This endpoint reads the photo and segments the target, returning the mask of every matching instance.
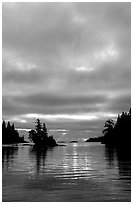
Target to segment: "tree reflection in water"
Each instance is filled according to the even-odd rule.
[[[131,152],[130,148],[125,148],[127,147],[123,148],[123,147],[121,148],[115,147],[111,145],[105,145],[105,156],[108,162],[110,169],[111,167],[114,163],[115,160],[117,160],[118,168],[120,176],[120,180],[122,178],[131,180]]]
[[[105,155],[108,162],[110,169],[112,165],[113,167],[114,163],[115,155],[114,156],[115,153],[114,148],[110,147],[112,146],[105,145]]]
[[[131,154],[130,147],[129,149],[125,149],[125,151],[122,150],[124,149],[118,149],[116,152],[118,163],[119,171],[120,175],[125,176],[125,180],[127,178],[128,180],[131,176]]]
[[[52,148],[43,147],[39,147],[33,146],[31,150],[30,148],[30,156],[31,154],[34,158],[36,163],[36,172],[39,173],[41,172],[39,171],[43,169],[44,171],[45,164],[45,160],[47,155],[47,151],[51,151],[50,150],[52,151]]]
[[[2,166],[4,170],[5,167],[7,170],[10,165],[14,160],[14,156],[18,154],[18,146],[3,146],[2,149]]]

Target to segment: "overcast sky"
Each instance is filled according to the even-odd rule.
[[[104,125],[104,121],[109,118],[114,118],[123,111],[128,111],[130,107],[131,66],[130,61],[131,28],[130,21],[130,3],[66,3],[3,3],[2,20],[2,35],[3,46],[2,50],[3,60],[2,70],[3,98],[3,119],[13,121],[18,128],[32,128],[34,124],[35,118],[39,118],[51,128],[94,130],[100,130]]]

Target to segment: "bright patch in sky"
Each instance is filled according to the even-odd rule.
[[[19,131],[24,131],[28,132],[32,129],[19,128],[15,128]]]
[[[76,120],[93,120],[97,119],[97,116],[93,115],[73,115],[61,114],[49,115],[35,114],[28,114],[24,116],[27,118],[37,118],[51,120],[61,119]]]
[[[6,69],[9,71],[14,69],[18,71],[29,71],[34,69],[38,66],[34,63],[32,63],[24,59],[14,52],[13,53],[10,51],[5,51],[7,50],[3,51],[3,61],[7,64]]]
[[[89,72],[95,70],[93,69],[95,68],[91,67],[79,66],[81,67],[76,67],[76,71],[83,72]]]
[[[22,119],[24,120],[19,121],[22,123],[26,123],[26,120]]]
[[[117,114],[113,113],[99,112],[98,113],[88,114],[90,113],[86,114],[84,114],[80,115],[82,114],[73,115],[59,114],[51,115],[35,114],[29,114],[23,115],[23,117],[28,118],[33,118],[37,119],[38,118],[46,120],[64,120],[62,119],[67,120],[74,120],[89,121],[99,119],[103,117],[105,118],[108,117],[117,117]],[[23,121],[25,121],[24,119]]]
[[[16,122],[25,123],[28,122],[24,119],[22,119],[23,117],[21,119],[21,116],[19,117],[13,117],[8,119],[9,121]]]
[[[70,130],[64,129],[50,129],[51,132],[56,132],[54,131],[59,132],[66,132]]]
[[[112,45],[108,46],[103,49],[101,49],[101,50],[96,52],[95,55],[95,59],[98,60],[102,61],[111,60],[117,59],[117,58],[119,54],[117,49]]]

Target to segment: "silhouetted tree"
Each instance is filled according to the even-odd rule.
[[[105,123],[104,127],[106,128],[103,130],[103,132],[105,135],[110,134],[111,134],[113,130],[114,124],[113,120],[109,119],[105,122]]]
[[[39,119],[37,119],[36,122],[35,129],[33,129],[30,131],[29,132],[29,139],[34,143],[35,143],[36,146],[57,146],[57,144],[54,138],[52,137],[54,136],[48,136],[46,125],[44,122],[43,125],[41,123]]]
[[[44,135],[45,136],[47,137],[48,135],[46,125],[47,124],[43,123],[43,127],[42,127]]]
[[[32,129],[33,130],[29,131],[29,138],[28,136],[29,140],[33,141],[33,143],[36,143],[37,141],[37,135],[36,131]]]
[[[2,126],[2,143],[5,143],[6,139],[6,134],[7,130],[6,129],[6,125],[5,121],[3,121]]]
[[[103,131],[102,131],[104,135],[104,141],[112,142],[112,136],[114,125],[114,124],[113,120],[109,119],[105,122],[104,128],[105,127]]]
[[[39,119],[37,119],[35,123],[36,123],[36,126],[35,127],[37,135],[40,135],[41,134],[42,126],[42,125]]]
[[[24,137],[20,137],[18,132],[15,128],[14,124],[11,125],[9,121],[8,121],[6,126],[6,122],[4,121],[3,121],[2,126],[2,144],[6,144],[19,143],[25,142],[24,139]]]
[[[15,127],[13,123],[11,127],[12,131],[15,131]]]
[[[114,127],[115,143],[116,141],[117,145],[121,144],[125,145],[123,144],[127,144],[130,145],[131,143],[131,108],[128,113],[126,112],[122,112],[122,114],[118,116],[116,123]]]
[[[124,146],[129,148],[130,150],[131,146],[131,107],[129,111],[130,112],[122,112],[122,115],[118,115],[115,125],[112,120],[107,120],[105,124],[105,128],[106,127],[103,131],[104,137],[103,143],[107,144],[112,144],[116,146],[120,147]]]

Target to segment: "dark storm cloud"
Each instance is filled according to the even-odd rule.
[[[103,95],[88,95],[90,96],[84,95],[86,96],[79,94],[81,95],[69,95],[63,94],[65,95],[54,94],[52,95],[48,94],[38,93],[34,95],[33,95],[14,97],[14,100],[20,102],[25,103],[30,105],[32,103],[33,105],[50,106],[61,106],[78,105],[87,104],[89,105],[97,103],[102,103],[106,101],[107,101],[107,97]]]
[[[11,96],[3,96],[3,109],[4,113],[12,114],[12,115],[17,113],[18,114],[23,113],[23,114],[28,112],[31,113],[56,114],[61,113],[59,114],[74,113],[81,113],[96,111],[98,105],[103,105],[108,102],[108,100],[107,96],[98,94],[99,95],[81,95],[72,95],[72,96],[64,94],[58,95],[60,94],[52,94],[54,95],[49,94],[37,93],[38,94],[31,95]]]
[[[99,113],[111,114],[117,114],[130,107],[130,91],[131,81],[130,77],[131,73],[131,66],[130,62],[131,52],[130,48],[131,40],[131,20],[130,3],[67,3],[3,3],[2,23],[3,62],[2,72],[3,80],[3,118],[18,118],[23,121],[22,115],[30,114],[34,113],[39,114],[49,114],[53,115],[58,114],[79,115],[90,114],[94,113],[97,118],[98,122],[96,120],[92,121],[94,126],[89,122],[90,128],[96,126],[100,128],[98,124],[102,123],[104,119],[100,119]],[[77,129],[80,125],[77,121],[73,123]],[[31,119],[25,118],[27,121],[26,125],[31,122]],[[69,124],[67,120],[68,127],[72,123],[72,119]],[[84,125],[87,126],[86,122],[83,121]]]

